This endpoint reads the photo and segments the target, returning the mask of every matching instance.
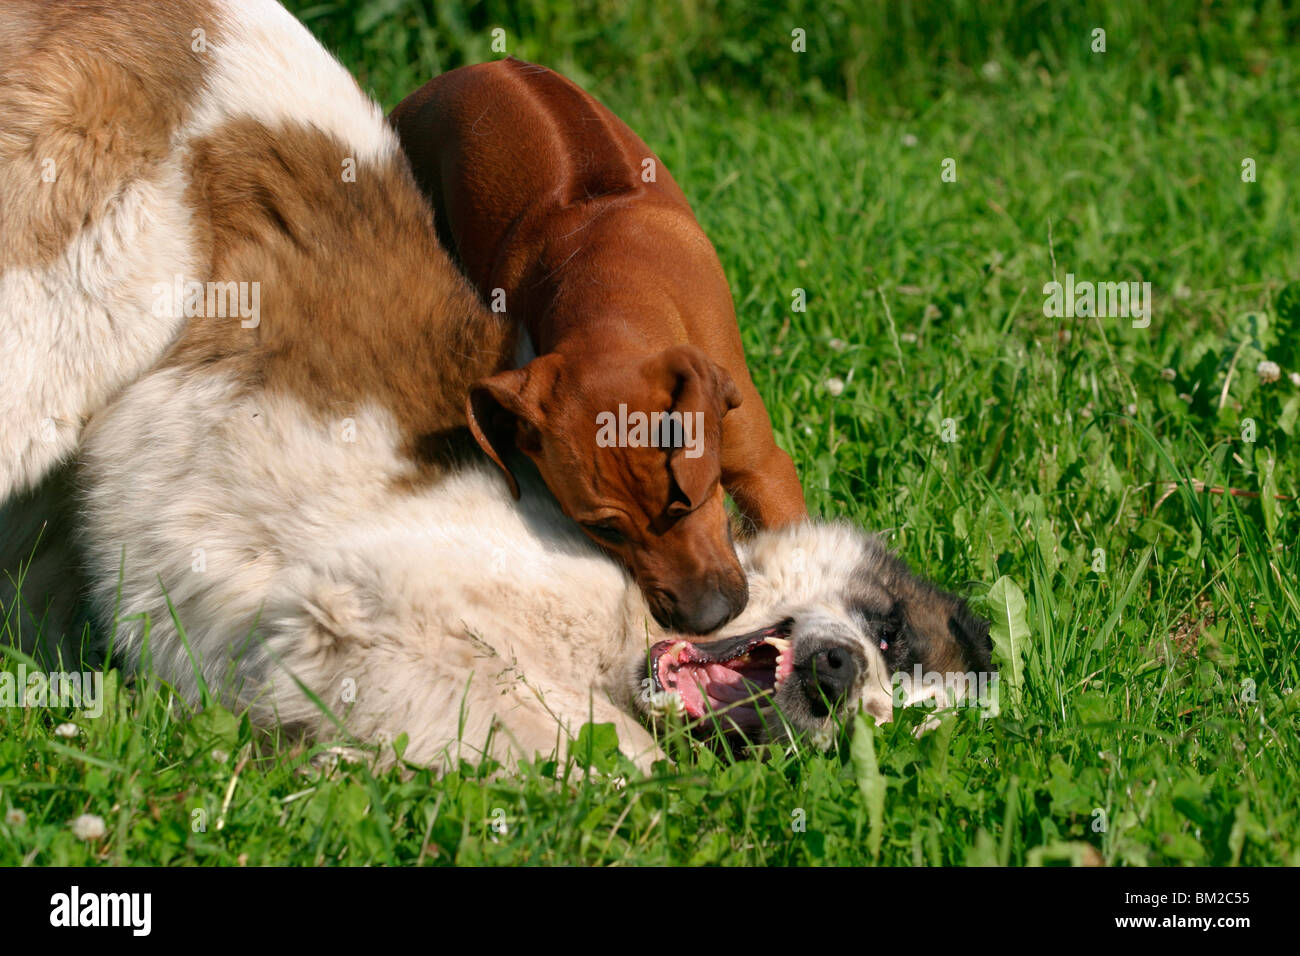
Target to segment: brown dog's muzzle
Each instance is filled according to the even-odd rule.
[[[664,628],[683,634],[703,635],[715,632],[739,614],[746,606],[748,599],[748,588],[743,572],[738,574],[685,581],[681,587],[673,589],[658,588],[646,594],[648,605],[655,620]]]
[[[744,610],[748,600],[748,583],[735,551],[721,487],[715,484],[713,491],[701,507],[682,517],[651,548],[643,547],[629,557],[629,566],[645,596],[653,617],[663,627],[682,634],[703,635],[714,633]]]

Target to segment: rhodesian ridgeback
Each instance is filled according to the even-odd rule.
[[[566,514],[630,568],[660,624],[691,633],[712,632],[745,608],[748,587],[736,557],[724,502],[724,488],[751,523],[764,529],[803,520],[807,510],[792,460],[776,445],[767,411],[747,371],[731,294],[718,257],[668,170],[632,130],[574,83],[545,68],[511,58],[444,73],[404,100],[390,117],[434,210],[440,236],[490,306],[523,323],[536,357],[475,384],[467,400],[471,431],[518,492],[505,460],[511,443],[533,461]]]

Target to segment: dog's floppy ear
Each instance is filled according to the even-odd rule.
[[[712,360],[699,348],[691,345],[678,345],[666,349],[651,360],[665,379],[671,398],[670,411],[681,413],[684,431],[698,447],[677,447],[670,452],[669,467],[671,476],[676,487],[666,513],[675,516],[688,513],[701,505],[715,482],[720,479],[721,461],[721,422],[726,413],[742,404],[741,393],[728,372]]]
[[[532,361],[520,369],[502,371],[471,386],[466,402],[466,416],[471,433],[484,452],[504,473],[514,499],[520,496],[518,483],[506,463],[512,444],[526,453],[535,453],[540,450],[540,428],[544,419],[540,397],[553,386],[556,372],[555,356],[546,356]]]
[[[948,621],[949,631],[962,649],[964,662],[968,669],[985,672],[992,671],[992,643],[990,635],[990,622],[974,614],[962,600],[958,598],[956,607]]]

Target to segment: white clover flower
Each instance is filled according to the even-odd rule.
[[[904,133],[901,139],[902,144],[906,147],[913,148],[920,144],[918,139],[914,134],[908,133]]]
[[[1161,370],[1160,375],[1161,378],[1166,381],[1173,381],[1176,377],[1176,371],[1172,368],[1166,367]]]
[[[1262,360],[1257,366],[1256,371],[1259,378],[1263,383],[1272,383],[1278,381],[1281,376],[1281,370],[1278,364],[1269,360]]]
[[[830,395],[837,397],[843,393],[845,386],[844,381],[837,377],[833,377],[826,380],[825,386]]]
[[[1003,72],[1001,64],[996,61],[989,61],[984,63],[981,69],[982,75],[989,80],[996,80],[1000,78]]]
[[[836,338],[831,338],[828,344],[834,351],[844,351],[847,345],[842,339]]]
[[[103,837],[106,833],[106,824],[102,817],[94,814],[83,814],[71,822],[71,829],[76,837],[84,841],[94,841]]]
[[[1293,385],[1300,387],[1300,372],[1293,372],[1289,374],[1289,379]]]
[[[7,811],[4,818],[7,826],[14,827],[18,827],[24,825],[27,820],[27,816],[23,810],[14,808]]]
[[[54,730],[55,736],[62,738],[72,738],[77,736],[79,732],[79,728],[74,724],[69,722],[65,722],[58,725]]]
[[[229,753],[220,749],[215,749],[210,752],[210,758],[215,762],[219,764],[225,764],[229,759]]]
[[[646,698],[648,710],[651,714],[662,717],[672,714],[685,714],[684,702],[677,691],[670,690],[651,691]]]
[[[809,735],[809,741],[812,746],[818,750],[823,751],[829,751],[835,742],[835,733],[833,729],[829,727],[821,727]]]

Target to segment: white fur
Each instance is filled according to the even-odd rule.
[[[189,229],[190,213],[183,200],[185,180],[178,159],[155,169],[149,178],[125,183],[110,211],[76,236],[58,260],[43,268],[12,267],[0,274],[0,503],[12,492],[34,486],[53,466],[76,448],[84,422],[118,390],[152,365],[176,336],[182,320],[153,315],[151,288],[160,276],[191,275],[197,270]]]
[[[277,0],[215,0],[214,4],[223,26],[221,39],[207,42],[211,68],[206,77],[206,92],[185,132],[186,138],[208,135],[232,119],[251,118],[273,128],[286,121],[310,124],[324,131],[345,147],[338,160],[349,157],[359,162],[387,159],[400,149],[396,136],[386,124],[381,108],[361,91],[352,77]]]
[[[206,33],[208,72],[188,123],[176,133],[173,152],[156,166],[120,184],[111,202],[54,261],[39,267],[14,266],[0,271],[0,598],[11,604],[20,566],[35,554],[36,562],[23,584],[25,607],[20,629],[27,650],[39,629],[54,652],[73,650],[65,638],[75,631],[75,589],[68,571],[70,548],[55,536],[67,507],[64,481],[50,472],[79,448],[85,424],[127,386],[152,368],[183,330],[184,318],[155,314],[156,285],[172,286],[175,276],[207,281],[186,200],[188,144],[196,137],[212,134],[228,121],[251,117],[273,127],[285,123],[312,124],[339,142],[339,160],[352,157],[359,164],[395,155],[399,147],[378,106],[362,93],[352,78],[276,0],[217,0],[221,29]],[[52,189],[33,168],[31,189]]]

